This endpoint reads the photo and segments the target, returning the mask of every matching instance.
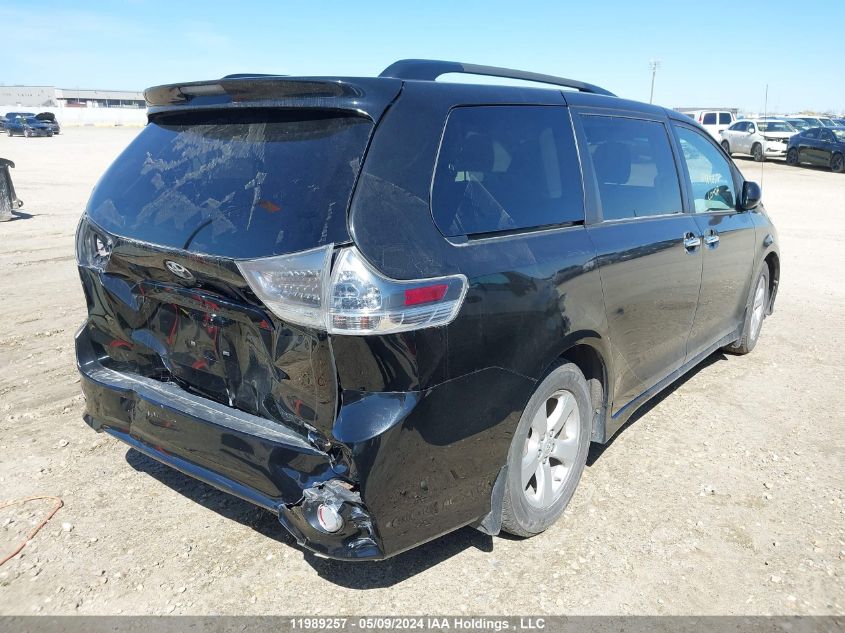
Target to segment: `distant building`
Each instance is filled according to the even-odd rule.
[[[115,108],[145,108],[146,104],[142,92],[136,91],[122,91],[79,89],[64,89],[51,86],[0,86],[0,105],[31,108],[46,107],[92,107]]]
[[[134,91],[120,91],[100,90],[56,89],[58,102],[68,107],[109,107],[132,108],[146,108],[146,103],[142,92]]]
[[[56,89],[51,86],[0,86],[0,104],[5,105],[26,107],[53,106],[57,106]]]

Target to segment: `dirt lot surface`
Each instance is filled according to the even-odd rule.
[[[775,314],[765,322],[757,349],[746,357],[715,356],[664,395],[601,451],[596,450],[564,519],[543,535],[524,541],[463,529],[387,562],[350,564],[320,560],[298,549],[271,515],[166,468],[84,425],[72,338],[86,311],[74,261],[72,233],[96,179],[138,131],[127,129],[69,129],[54,139],[0,138],[0,156],[15,160],[14,181],[25,206],[17,220],[0,224],[0,502],[33,495],[59,495],[66,504],[18,556],[0,568],[0,614],[202,613],[397,614],[464,613],[517,614],[845,614],[844,386],[845,338],[845,175],[767,162],[763,184],[766,206],[780,230],[783,275]],[[10,550],[50,509],[47,501],[0,510],[0,555]],[[759,182],[761,165],[739,158],[741,170]]]

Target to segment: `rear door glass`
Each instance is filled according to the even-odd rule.
[[[732,122],[731,114],[726,112],[721,112],[723,113],[719,113],[719,124],[723,124],[728,125]]]
[[[608,220],[678,213],[682,210],[679,178],[666,128],[662,122],[623,117],[585,115],[582,119],[589,153],[594,169],[599,190],[603,219]]]
[[[104,229],[124,237],[195,252],[239,258],[264,256],[293,252],[347,239],[346,210],[373,124],[366,118],[308,111],[258,110],[235,112],[230,111],[173,116],[149,123],[104,175],[88,205],[89,217]]]
[[[432,188],[432,214],[439,229],[446,237],[472,235],[584,221],[583,194],[576,147],[567,108],[554,106],[476,106],[455,108],[449,116],[441,145]]]

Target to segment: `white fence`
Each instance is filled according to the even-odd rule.
[[[8,112],[53,112],[62,127],[96,126],[101,127],[124,126],[142,127],[147,123],[146,109],[140,108],[71,107],[60,106],[56,107],[28,107],[0,104],[0,113],[4,114]]]

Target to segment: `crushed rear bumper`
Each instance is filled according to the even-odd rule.
[[[76,335],[77,360],[86,401],[85,421],[95,430],[106,432],[146,455],[197,479],[273,512],[300,544],[323,556],[342,559],[376,559],[385,557],[373,522],[359,495],[344,481],[348,466],[320,448],[314,438],[303,435],[279,423],[234,409],[186,391],[174,383],[164,382],[108,367],[98,358],[85,324]],[[333,504],[344,518],[343,529],[334,533],[324,533],[315,527],[306,498]]]

